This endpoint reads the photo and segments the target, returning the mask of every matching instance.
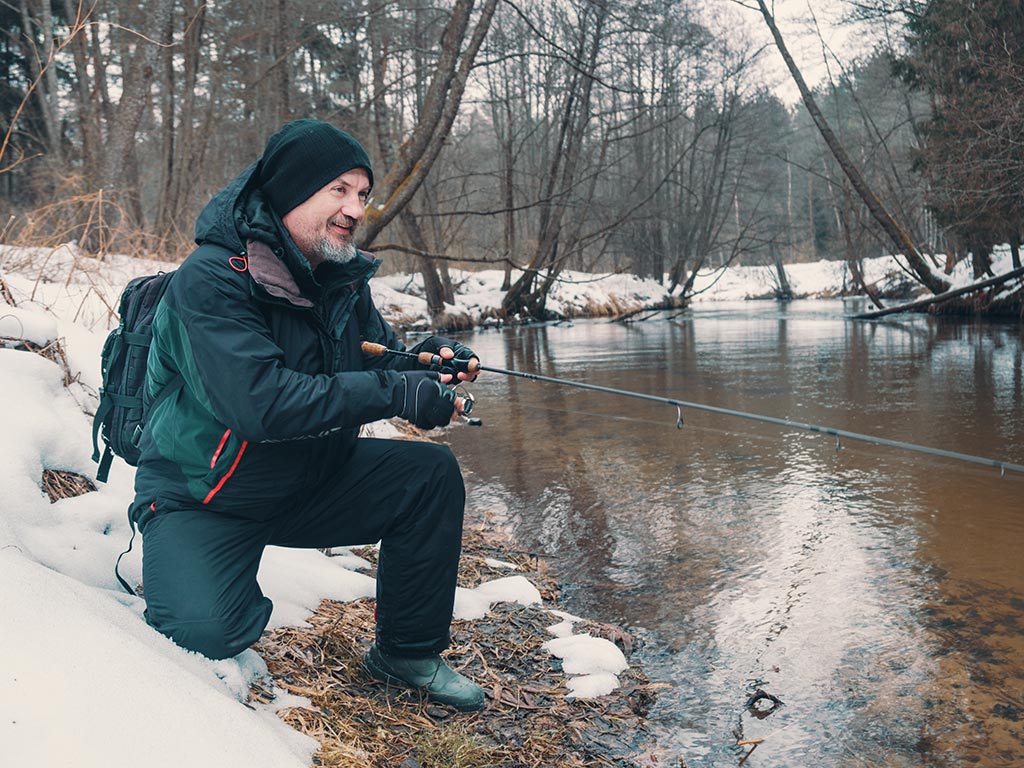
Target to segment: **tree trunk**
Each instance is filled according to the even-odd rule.
[[[428,247],[417,219],[410,207],[406,205],[401,212],[399,218],[406,236],[413,248],[418,251],[417,262],[424,280],[425,297],[427,302],[429,314],[432,319],[439,317],[444,311],[445,304],[443,283],[428,253]]]
[[[76,34],[71,42],[71,48],[76,74],[74,81],[75,88],[74,92],[77,103],[77,125],[81,138],[81,150],[86,183],[98,179],[98,159],[101,149],[99,111],[94,89],[91,84],[96,74],[90,75],[88,66],[89,62],[88,41],[84,28]],[[67,18],[77,20],[71,24],[76,28],[78,22],[85,20],[77,14],[81,7],[73,4],[73,0],[64,0],[64,9]]]
[[[397,161],[392,135],[392,119],[387,100],[387,76],[390,42],[381,13],[371,15],[369,30],[373,87],[372,113],[379,150],[386,166],[390,169],[395,168]],[[432,320],[444,313],[445,301],[451,298],[450,278],[444,273],[439,272],[433,258],[429,255],[430,249],[417,217],[410,205],[404,205],[398,213],[398,220],[411,247],[417,252],[416,263],[423,278],[428,311]],[[417,76],[417,92],[421,90]],[[364,232],[363,241],[370,241]]]
[[[180,79],[168,72],[165,76],[169,88],[173,84],[175,96],[164,103],[173,111],[165,120],[164,126],[167,157],[167,173],[158,202],[155,229],[157,235],[168,250],[175,242],[191,240],[184,234],[182,218],[186,211],[192,186],[204,164],[211,132],[209,125],[216,110],[216,97],[220,89],[220,82],[212,72],[209,81],[209,92],[205,101],[205,113],[199,111],[196,87],[202,63],[202,45],[206,21],[207,4],[197,5],[196,0],[186,0],[182,9],[185,31],[181,45],[167,51],[165,66],[171,68],[175,66],[172,54],[178,51],[182,64]]]
[[[1024,269],[1015,269],[1010,272],[969,285],[947,291],[942,294],[929,297],[901,305],[855,315],[852,319],[874,319],[893,314],[921,309],[942,303],[956,297],[986,288],[996,286],[1017,278],[1024,277]]]
[[[793,293],[778,249],[774,241],[769,243],[769,252],[772,259],[777,278],[778,286],[776,293],[776,299],[782,301],[790,301],[793,297]]]
[[[174,4],[173,0],[154,0],[146,15],[148,22],[144,27],[149,39],[133,38],[135,49],[130,58],[123,61],[123,90],[112,120],[106,142],[106,162],[103,179],[104,186],[115,200],[129,196],[138,196],[138,190],[125,190],[125,182],[129,177],[131,155],[135,147],[136,138],[147,104],[156,69],[159,64],[160,49],[149,40],[159,39],[167,28]]]
[[[56,43],[50,0],[41,0],[30,9],[27,0],[21,0],[20,7],[24,39],[25,59],[29,66],[31,78],[37,83],[33,94],[38,104],[44,128],[47,151],[57,163],[57,168],[63,161],[62,133],[56,104],[60,97],[55,63]],[[42,45],[37,44],[34,31],[37,27],[41,31]]]
[[[478,51],[486,35],[498,0],[485,0],[470,38],[463,48],[474,2],[470,0],[456,0],[452,13],[441,40],[441,53],[416,126],[409,138],[399,148],[395,161],[376,185],[376,192],[382,199],[382,203],[367,209],[359,238],[359,245],[365,248],[399,214],[422,184],[437,158],[456,118],[467,81]]]
[[[991,250],[989,246],[980,240],[980,238],[976,238],[972,244],[971,251],[973,274],[975,280],[980,279],[986,275],[993,277],[991,266]]]
[[[507,292],[511,285],[512,264],[517,252],[516,234],[514,175],[514,166],[511,99],[506,99],[504,103],[505,111],[505,124],[506,134],[502,141],[503,171],[502,182],[505,211],[503,236],[506,262],[504,268],[504,274],[501,289]]]
[[[822,114],[798,67],[789,52],[778,28],[764,0],[757,0],[758,7],[797,86],[807,110],[822,136],[844,173],[872,216],[878,223],[894,245],[896,253],[902,253],[922,284],[935,294],[947,290],[950,284],[934,274],[904,229],[895,220],[871,189]]]

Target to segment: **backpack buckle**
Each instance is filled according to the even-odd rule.
[[[141,438],[143,431],[143,426],[141,423],[136,425],[132,434],[131,443],[134,447],[138,448]]]

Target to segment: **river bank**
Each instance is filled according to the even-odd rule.
[[[251,649],[220,663],[183,650],[143,625],[140,599],[102,590],[93,597],[131,606],[131,612],[119,618],[125,637],[115,627],[96,640],[92,620],[46,602],[77,631],[67,639],[78,655],[89,655],[89,642],[114,643],[123,653],[126,640],[160,648],[173,663],[228,686],[233,700],[265,717],[272,713],[294,729],[294,736],[316,741],[306,764],[337,767],[398,766],[405,768],[515,768],[542,765],[630,767],[649,763],[655,747],[644,718],[658,688],[631,659],[635,640],[623,630],[562,612],[556,579],[542,559],[515,549],[485,514],[466,524],[449,663],[485,688],[486,709],[466,716],[423,699],[417,691],[392,689],[370,678],[360,661],[373,639],[377,549],[372,546],[321,551],[274,550],[290,562],[289,582],[310,581],[315,593],[335,596],[319,600],[311,614],[287,599],[274,606],[276,620]],[[18,578],[25,544],[32,523],[19,520],[16,502],[0,516],[5,591],[17,586],[17,598],[5,610],[25,632],[15,636],[0,632],[0,648],[13,665],[18,691],[6,699],[5,707],[46,692],[35,680],[29,647],[41,639],[20,613],[33,612],[31,580]],[[83,472],[45,468],[39,482],[51,509],[69,525],[77,527],[77,517],[60,514],[71,509],[104,508],[104,489]],[[57,764],[38,752],[41,740],[25,736],[38,730],[58,751],[83,748],[51,730],[61,702],[48,702],[50,718],[37,720],[31,706],[4,722],[14,728],[11,756],[36,757],[10,764]],[[67,356],[57,342],[43,347],[27,341],[1,355],[0,377],[7,364],[28,364],[67,373]],[[66,681],[87,672],[90,687],[118,690],[98,697],[105,707],[121,697],[138,698],[119,684],[121,665],[111,658],[112,665],[60,674]],[[368,435],[427,440],[427,434],[399,423],[381,422],[368,426]],[[350,584],[345,597],[316,576],[331,577]],[[275,579],[263,567],[259,580],[276,601]],[[195,681],[185,674],[174,686],[194,695]],[[173,709],[174,692],[167,690],[172,704],[166,715],[188,720],[188,709]],[[80,765],[92,765],[99,754],[86,746]],[[138,682],[153,677],[144,664],[133,670]],[[134,567],[127,574],[140,595],[144,588]],[[98,562],[105,560],[85,541],[82,550]],[[47,524],[46,516],[28,510],[35,524]],[[59,657],[48,656],[48,665],[60,671]],[[114,527],[109,520],[102,524],[104,538]],[[67,374],[58,386],[76,385]],[[75,570],[58,559],[59,570]]]
[[[495,604],[483,619],[453,622],[451,648],[445,655],[448,663],[480,684],[488,695],[485,710],[467,715],[426,701],[415,691],[391,689],[367,677],[360,661],[373,636],[373,600],[325,601],[302,627],[282,628],[266,634],[254,648],[265,659],[277,690],[304,698],[305,704],[280,710],[278,715],[293,728],[316,739],[321,745],[313,764],[341,768],[372,765],[410,768],[515,768],[540,765],[629,767],[656,762],[656,745],[645,718],[662,685],[649,681],[634,660],[619,676],[619,685],[612,693],[595,698],[573,698],[567,688],[564,667],[543,645],[551,639],[552,610],[558,610],[558,585],[543,562],[527,553],[512,549],[502,535],[484,521],[476,520],[465,530],[459,584],[466,589],[508,573],[510,566],[541,589],[543,605]],[[620,628],[578,618],[573,632],[614,642],[629,660],[635,640]],[[251,697],[265,704],[273,704],[276,695],[257,685]],[[365,548],[355,551],[372,564],[366,572],[372,576],[376,550]]]
[[[114,562],[129,584],[143,586],[138,540],[135,549],[125,512],[133,496],[133,469],[116,459],[107,484],[95,484],[90,435],[100,381],[100,350],[107,331],[116,323],[117,296],[129,278],[174,266],[112,257],[102,263],[65,248],[61,253],[0,249],[0,414],[5,430],[0,467],[6,502],[0,510],[0,653],[9,672],[0,678],[0,761],[14,765],[151,766],[207,765],[282,768],[311,765],[527,765],[550,760],[564,764],[631,765],[648,747],[642,712],[655,689],[626,658],[626,634],[558,613],[558,593],[536,559],[503,548],[483,518],[467,527],[465,568],[456,597],[454,662],[487,687],[489,707],[474,716],[458,716],[371,681],[358,662],[372,635],[373,550],[321,552],[270,547],[264,554],[258,580],[275,607],[262,644],[231,659],[216,661],[183,650],[145,625],[143,599],[123,592],[114,577]],[[349,742],[343,735],[353,722],[363,730]],[[386,422],[374,427],[391,436]]]
[[[367,677],[360,662],[374,634],[373,600],[324,601],[302,626],[285,627],[267,633],[255,648],[266,661],[277,689],[303,698],[308,705],[278,711],[285,722],[322,743],[314,763],[342,768],[370,765],[410,768],[514,768],[543,765],[631,768],[658,761],[658,745],[646,722],[647,712],[667,685],[649,680],[635,656],[640,641],[622,628],[563,612],[559,577],[548,560],[517,547],[507,531],[488,510],[475,506],[467,510],[451,648],[445,654],[447,662],[482,686],[488,699],[484,711],[464,715],[425,700],[415,691],[389,689]],[[504,597],[472,616],[459,604],[466,591],[519,579],[536,588],[536,600],[524,599],[513,589],[503,589]],[[364,427],[364,436],[436,441],[442,433],[416,429],[398,419]],[[377,550],[372,546],[342,552],[365,560],[360,572],[375,578]],[[582,653],[553,654],[552,639],[579,644]],[[601,668],[618,671],[604,689],[593,688]],[[259,701],[264,693],[257,688],[252,692]],[[616,657],[627,662],[620,670]]]

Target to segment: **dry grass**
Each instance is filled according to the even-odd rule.
[[[175,233],[167,237],[161,237],[140,228],[118,200],[103,190],[87,190],[82,176],[69,175],[61,178],[59,186],[48,196],[53,201],[10,217],[0,233],[0,242],[23,247],[55,248],[67,243],[75,242],[101,260],[106,253],[117,253],[139,258],[151,258],[155,255],[168,261],[187,254],[192,247],[190,235],[186,232]]]
[[[16,303],[10,290],[5,281],[0,276],[0,298],[2,298],[4,302],[10,306],[16,306]]]
[[[52,504],[59,500],[83,495],[89,492],[97,490],[95,484],[87,477],[69,471],[49,469],[43,469],[41,486]]]
[[[66,387],[78,380],[80,373],[72,374],[63,346],[62,339],[53,340],[44,346],[40,346],[30,341],[22,339],[16,347],[39,355],[57,364],[63,372],[63,383]]]
[[[584,701],[567,700],[560,662],[541,647],[550,636],[545,629],[558,621],[545,607],[498,603],[484,620],[454,622],[447,662],[482,685],[489,701],[482,712],[465,715],[427,701],[416,691],[397,690],[370,679],[360,662],[374,635],[373,600],[342,603],[325,601],[309,621],[311,626],[280,629],[265,635],[256,648],[266,660],[278,686],[310,700],[311,707],[282,710],[283,720],[321,742],[315,764],[327,766],[404,766],[408,768],[556,766],[639,766],[651,745],[643,717],[661,685],[651,684],[635,666],[621,674],[622,687],[610,696]],[[487,564],[487,558],[516,562],[549,602],[557,598],[556,584],[540,563],[526,554],[510,554],[493,534],[470,530],[465,538],[460,583],[466,587],[510,572]],[[581,629],[616,640],[628,653],[633,640],[615,627],[591,624]],[[366,549],[357,553],[373,562],[376,550]],[[254,698],[268,701],[267,691],[254,688]]]

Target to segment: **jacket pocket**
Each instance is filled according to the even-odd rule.
[[[211,454],[209,463],[210,471],[207,476],[206,483],[210,488],[202,503],[207,505],[224,487],[236,470],[248,445],[248,441],[238,440],[233,434],[231,429],[227,429],[221,437],[217,445]]]

